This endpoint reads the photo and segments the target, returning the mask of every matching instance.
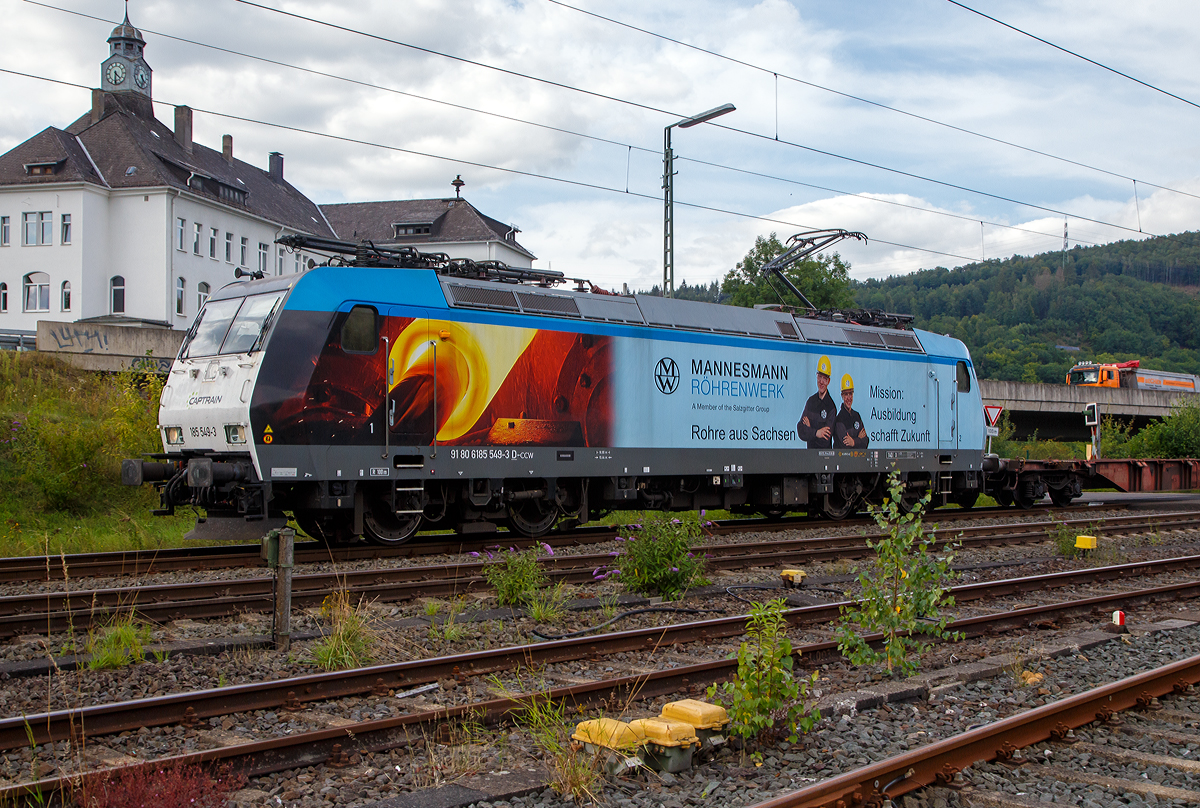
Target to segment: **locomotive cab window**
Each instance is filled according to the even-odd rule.
[[[379,343],[378,318],[378,312],[373,306],[355,305],[348,313],[341,329],[340,340],[342,349],[349,353],[374,353]]]
[[[971,388],[971,380],[969,370],[966,361],[958,361],[956,364],[956,371],[957,391],[963,393],[970,392]]]
[[[270,326],[274,313],[282,295],[278,293],[214,301],[209,300],[190,330],[181,349],[181,358],[191,358],[249,352],[260,346],[263,337]]]

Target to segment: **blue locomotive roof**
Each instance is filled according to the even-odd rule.
[[[743,344],[746,338],[794,343],[844,355],[864,355],[886,350],[902,362],[936,357],[971,361],[966,348],[959,340],[925,331],[885,328],[793,316],[785,311],[744,308],[642,295],[620,296],[524,284],[442,277],[430,269],[322,266],[294,276],[242,284],[246,291],[268,291],[268,285],[284,282],[293,286],[284,307],[293,310],[332,312],[359,303],[453,311],[473,321],[547,328],[547,318],[568,330],[599,333],[620,333],[637,326],[668,330],[673,341]]]

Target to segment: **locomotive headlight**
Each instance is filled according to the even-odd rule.
[[[180,445],[184,443],[184,433],[182,427],[178,426],[169,426],[164,428],[165,435],[167,444],[172,445]]]
[[[240,425],[226,425],[225,430],[227,442],[231,444],[246,444],[246,435],[244,426]]]

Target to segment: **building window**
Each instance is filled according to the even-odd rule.
[[[71,243],[71,214],[61,214],[61,224],[60,243],[64,245]]]
[[[64,281],[61,286],[61,311],[71,311],[71,285],[69,281]]]
[[[282,275],[284,271],[285,253],[285,249],[279,246],[278,251],[276,273],[278,275]]]
[[[201,243],[202,225],[197,222],[194,225],[194,231],[192,251],[194,255],[201,255]]]
[[[49,277],[47,273],[40,272],[26,274],[23,279],[25,304],[23,309],[28,312],[49,311]]]
[[[177,218],[177,249],[181,251],[185,250],[185,242],[186,220],[183,218]]]
[[[293,269],[293,273],[299,273],[303,265],[302,259],[302,255],[298,252],[294,254]]]
[[[233,245],[234,234],[226,232],[225,237],[225,261],[228,263],[232,263]]]
[[[52,243],[52,224],[53,218],[51,212],[23,213],[24,233],[24,246],[44,246]]]
[[[197,309],[200,310],[205,304],[210,295],[210,284],[202,282],[198,284],[197,291]]]
[[[110,279],[110,301],[112,314],[123,314],[125,311],[125,281],[123,276],[115,276]]]
[[[260,242],[258,246],[258,270],[265,275],[268,265],[269,245],[265,243]]]
[[[394,237],[398,238],[404,236],[430,234],[431,225],[424,223],[393,223]]]
[[[248,266],[248,238],[242,237],[240,241],[240,266],[244,267]]]
[[[6,313],[8,310],[8,288],[6,283],[0,282],[0,313]]]
[[[0,218],[0,246],[10,246],[10,217],[4,216]]]
[[[209,257],[214,260],[218,258],[217,251],[217,247],[219,232],[217,228],[210,228],[209,251]]]
[[[179,277],[176,282],[175,297],[175,310],[177,315],[181,316],[185,316],[185,305],[186,283],[185,278]]]

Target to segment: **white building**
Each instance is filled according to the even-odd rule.
[[[192,109],[176,106],[173,130],[155,118],[151,101],[152,72],[144,57],[145,40],[127,18],[109,36],[110,54],[101,65],[101,87],[93,90],[92,109],[66,128],[48,127],[0,157],[0,334],[34,333],[40,320],[187,328],[208,294],[235,279],[235,270],[276,274],[301,271],[310,256],[289,252],[273,243],[280,235],[302,233],[345,240],[416,246],[423,251],[529,267],[535,256],[515,241],[517,229],[481,214],[464,199],[413,200],[318,206],[283,179],[283,155],[271,152],[266,171],[234,158],[232,136],[224,136],[221,152],[192,142]]]
[[[176,106],[173,130],[154,118],[151,97],[152,73],[143,56],[143,35],[126,21],[109,36],[110,56],[101,64],[101,88],[93,91],[93,108],[65,129],[49,127],[0,157],[0,332],[34,331],[38,320],[87,321],[186,328],[209,293],[234,280],[235,269],[279,274],[300,270],[307,256],[288,253],[273,243],[279,235],[299,232],[336,237],[318,207],[283,179],[283,156],[272,152],[266,172],[234,157],[232,138],[226,135],[220,152],[192,142],[192,110]]]

